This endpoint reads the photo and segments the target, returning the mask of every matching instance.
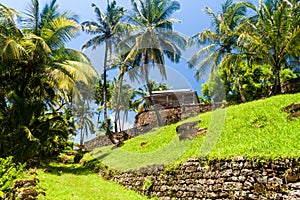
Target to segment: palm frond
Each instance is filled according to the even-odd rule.
[[[190,58],[189,57],[188,63],[190,68],[192,68],[196,66],[197,66],[198,63],[214,54],[213,52],[216,51],[217,46],[216,44],[213,44],[209,45],[201,49]]]
[[[6,38],[4,41],[3,38],[0,38],[1,43],[0,46],[0,57],[1,57],[3,61],[15,61],[19,62],[20,61],[24,58],[28,56],[26,49],[20,44],[16,41],[12,39]]]
[[[86,50],[87,48],[92,47],[93,51],[95,49],[102,44],[104,44],[106,39],[105,35],[100,35],[96,36],[90,39],[82,46],[82,50]]]
[[[106,30],[101,26],[95,22],[87,21],[81,23],[82,29],[85,32],[89,34],[104,34]]]
[[[106,27],[104,27],[106,22],[105,21],[105,16],[103,12],[102,14],[102,12],[94,3],[91,5],[94,10],[95,14],[96,14],[96,18],[99,24],[101,24],[104,28]]]
[[[47,29],[43,31],[43,37],[44,35],[46,41],[50,47],[54,48],[58,48],[65,43],[69,41],[73,38],[77,36],[79,33],[80,28],[75,21],[69,20],[65,18],[61,17],[56,18],[51,24],[52,29]]]
[[[163,10],[163,12],[159,13],[159,16],[157,16],[155,21],[153,22],[156,23],[163,21],[167,19],[173,14],[177,11],[180,10],[180,3],[177,1],[162,1],[159,3],[163,4],[161,6]]]

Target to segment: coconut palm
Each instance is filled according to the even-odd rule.
[[[296,0],[287,1],[269,0],[259,1],[259,6],[257,7],[251,4],[247,5],[256,13],[243,28],[246,30],[241,35],[239,39],[240,46],[242,46],[244,51],[259,63],[267,64],[271,66],[275,80],[273,91],[274,95],[281,93],[281,87],[280,74],[283,69],[292,68],[295,63],[294,61],[299,59],[300,51],[300,47],[299,43],[300,39],[299,18],[299,14],[300,2]]]
[[[106,86],[107,84],[106,78],[107,80],[108,55],[111,51],[114,43],[118,42],[119,38],[116,35],[119,24],[123,16],[125,11],[123,7],[118,7],[115,1],[112,1],[110,4],[108,0],[107,10],[106,8],[106,13],[104,13],[93,3],[92,6],[96,15],[97,21],[86,21],[82,23],[82,28],[86,33],[91,34],[96,36],[92,38],[85,43],[82,48],[85,49],[91,47],[94,49],[100,45],[105,44],[105,51],[103,67],[103,83],[104,87],[103,94],[104,117],[104,121],[106,128],[106,133],[114,144],[118,143],[113,137],[111,133],[109,128],[109,124],[107,114],[107,96],[106,98],[107,90]]]
[[[46,4],[40,11],[39,0],[32,0],[27,9],[26,17],[22,18],[22,21],[25,25],[25,32],[33,34],[43,39],[49,47],[51,52],[51,59],[48,60],[47,65],[47,69],[50,76],[54,79],[61,89],[69,90],[69,92],[73,92],[75,81],[81,81],[87,84],[91,83],[97,75],[96,71],[92,66],[86,55],[77,50],[66,48],[65,44],[78,35],[80,28],[76,20],[77,16],[67,11],[62,13],[58,11],[58,6],[55,0],[51,0],[50,4]]]
[[[239,27],[246,18],[246,10],[245,3],[241,2],[235,3],[231,0],[227,0],[222,6],[222,10],[221,14],[217,15],[209,8],[205,6],[205,12],[211,16],[212,20],[213,30],[205,30],[200,33],[196,34],[189,39],[189,47],[195,44],[205,45],[189,59],[189,66],[193,67],[197,66],[196,72],[196,76],[199,80],[209,69],[212,72],[217,70],[219,66],[224,67],[233,67],[237,77],[239,86],[239,91],[242,101],[245,102],[246,100],[243,94],[241,84],[240,78],[238,72],[237,65],[233,61],[240,57],[235,55],[240,52],[239,51],[237,44],[238,33]],[[220,65],[224,60],[225,57],[228,61],[225,66]]]
[[[15,155],[17,159],[26,159],[37,154],[41,154],[45,155],[58,149],[65,144],[69,134],[72,133],[71,116],[65,112],[63,112],[55,105],[59,105],[57,95],[64,94],[64,91],[72,91],[74,83],[76,79],[81,80],[86,83],[96,75],[96,71],[91,66],[87,58],[81,53],[74,50],[65,48],[63,44],[74,36],[73,31],[75,31],[74,21],[68,20],[63,16],[59,16],[42,22],[40,20],[30,21],[30,17],[24,18],[24,29],[19,29],[14,20],[16,12],[2,5],[0,7],[0,64],[1,72],[0,74],[1,94],[0,117],[1,121],[0,125],[1,129],[0,141],[11,141],[4,145],[0,144],[1,152],[1,156]],[[34,10],[37,11],[34,16],[38,17],[38,1],[32,1]],[[68,79],[67,82],[59,82],[64,79]],[[69,23],[69,28],[64,26]],[[80,30],[77,25],[77,32]]]
[[[89,132],[94,133],[94,124],[92,121],[93,113],[89,105],[89,103],[83,100],[75,105],[74,111],[76,116],[77,116],[76,121],[76,123],[80,131],[80,146],[83,146],[84,144],[84,140],[85,136],[88,137],[89,133]]]
[[[139,113],[145,110],[145,109],[149,109],[151,106],[150,102],[146,101],[145,97],[149,95],[147,86],[143,86],[133,91],[133,95],[130,107],[131,107],[132,110],[138,113]],[[152,80],[149,81],[149,82],[151,89],[151,91],[161,91],[169,89],[165,83],[157,83],[156,81]]]
[[[149,74],[150,67],[154,66],[158,67],[163,78],[166,78],[165,67],[165,56],[169,58],[173,62],[179,62],[181,54],[181,49],[184,49],[186,45],[185,39],[173,30],[173,23],[179,21],[171,17],[171,15],[180,9],[180,5],[178,1],[160,0],[162,1],[154,0],[132,0],[133,14],[129,18],[129,30],[131,30],[131,34],[119,45],[124,54],[128,53],[125,63],[131,60],[136,60],[141,67],[142,75],[146,83],[150,96],[150,100],[154,108],[158,121],[159,126],[163,123],[160,115],[156,107],[153,103],[153,97],[150,85]]]
[[[120,97],[125,94],[127,90],[123,91],[123,86],[124,78],[127,77],[133,82],[134,81],[139,81],[140,74],[138,70],[135,69],[139,67],[135,59],[134,61],[125,63],[125,58],[126,60],[127,55],[122,55],[118,54],[113,60],[113,61],[109,69],[111,70],[116,69],[120,70],[117,77],[114,81],[114,88],[112,96],[113,97],[111,102],[110,103],[110,107],[114,110],[115,116],[115,122],[114,120],[115,126],[115,132],[118,132],[118,120],[120,123],[120,109],[124,109],[124,104],[122,104],[123,99]]]

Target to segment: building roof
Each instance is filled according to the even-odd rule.
[[[171,90],[157,91],[153,91],[153,96],[154,104],[159,105],[166,107],[178,106],[185,105],[190,105],[199,104],[199,100],[198,97],[197,92],[193,91],[190,89],[180,89],[178,90]],[[149,99],[150,97],[149,95],[145,97],[145,99]]]
[[[179,89],[175,90],[167,90],[159,91],[155,91],[151,92],[154,94],[165,93],[177,93],[188,92],[192,92],[192,90],[190,89]]]

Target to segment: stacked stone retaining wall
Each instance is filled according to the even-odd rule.
[[[232,160],[215,160],[211,161],[207,160],[190,159],[176,167],[155,166],[127,172],[120,172],[109,179],[113,180],[127,188],[135,190],[150,197],[159,197],[159,199],[251,199],[300,199],[300,164],[298,159],[285,159],[274,161],[265,161],[238,157]]]

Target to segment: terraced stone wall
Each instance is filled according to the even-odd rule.
[[[238,157],[232,160],[216,160],[210,161],[206,160],[192,159],[173,168],[161,166],[156,166],[128,172],[121,172],[110,178],[127,188],[133,189],[141,193],[152,197],[156,196],[160,199],[239,199],[300,199],[300,165],[299,160],[293,159],[286,159],[275,161],[265,161],[249,159]]]

